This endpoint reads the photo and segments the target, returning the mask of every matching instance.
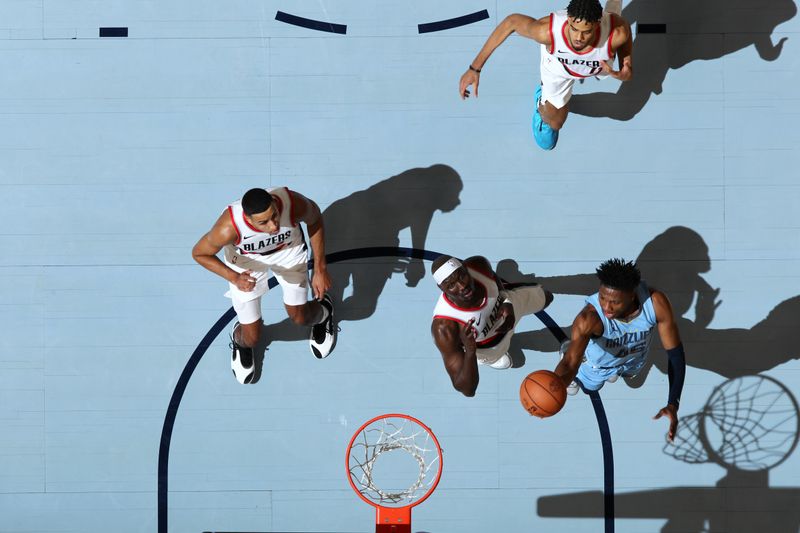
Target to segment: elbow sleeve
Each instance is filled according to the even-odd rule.
[[[667,351],[668,360],[669,395],[667,403],[679,407],[680,399],[684,384],[686,368],[685,354],[682,343],[676,347]]]

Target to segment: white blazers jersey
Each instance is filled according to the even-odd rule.
[[[280,211],[279,230],[273,234],[262,232],[251,225],[245,220],[241,200],[231,203],[228,207],[228,211],[239,238],[234,246],[237,253],[244,255],[270,255],[283,249],[305,244],[304,236],[301,228],[294,219],[293,204],[289,191],[285,186],[266,190],[272,195]]]
[[[555,75],[574,79],[580,79],[595,76],[602,76],[602,62],[613,58],[615,54],[611,51],[611,36],[615,27],[614,16],[604,11],[601,17],[599,31],[594,42],[588,45],[581,51],[574,50],[570,44],[567,35],[567,31],[569,22],[566,9],[550,14],[550,30],[551,46],[542,45],[542,53],[549,53],[556,61],[543,61],[542,65]]]
[[[496,281],[488,276],[469,267],[465,267],[476,283],[484,286],[486,295],[480,305],[474,308],[460,308],[450,301],[444,293],[440,295],[434,310],[434,318],[447,319],[466,324],[474,318],[473,326],[477,333],[475,342],[479,346],[487,346],[499,340],[497,332],[498,327],[502,325],[503,320],[497,320],[498,311],[504,300],[504,295],[500,293]]]

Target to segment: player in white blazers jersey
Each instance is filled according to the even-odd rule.
[[[321,212],[315,202],[285,187],[278,187],[267,190],[259,188],[249,190],[241,199],[230,204],[220,216],[210,231],[199,239],[192,252],[193,258],[205,268],[227,280],[230,286],[227,295],[231,298],[238,320],[232,335],[232,368],[237,379],[242,383],[250,383],[254,375],[252,348],[257,344],[262,330],[261,309],[261,298],[268,290],[269,272],[273,273],[282,289],[284,306],[289,317],[297,324],[312,326],[310,342],[312,352],[318,358],[325,358],[334,347],[336,338],[332,301],[326,293],[332,284],[327,271],[324,243],[324,229]],[[313,277],[310,284],[315,298],[309,301],[308,249],[300,222],[307,225],[313,257]],[[223,250],[223,260],[216,256]]]
[[[596,270],[600,283],[599,292],[586,299],[587,304],[574,320],[570,334],[571,340],[562,347],[562,359],[555,370],[567,386],[569,395],[577,393],[579,386],[591,391],[598,390],[607,382],[615,382],[620,375],[627,378],[635,376],[645,365],[652,339],[653,330],[657,329],[662,345],[668,354],[668,369],[669,389],[667,405],[657,412],[654,418],[667,417],[670,422],[667,436],[672,442],[677,430],[679,405],[685,377],[685,355],[671,305],[665,293],[649,287],[641,280],[640,272],[634,263],[619,259],[611,259],[602,263]]]
[[[478,365],[485,365],[497,369],[511,368],[512,364],[508,351],[515,326],[523,316],[542,311],[552,300],[552,295],[537,284],[505,284],[493,271],[487,259],[480,256],[471,257],[463,261],[449,256],[441,256],[432,263],[431,272],[438,286],[442,291],[435,308],[431,328],[434,341],[443,358],[445,366],[455,389],[467,396],[474,396],[479,380]]]
[[[519,14],[509,15],[497,26],[460,80],[459,93],[462,98],[469,97],[471,85],[477,98],[480,74],[490,55],[514,31],[541,44],[540,74],[542,80],[535,93],[535,106],[532,124],[534,138],[539,146],[547,151],[554,148],[558,139],[558,133],[566,119],[574,82],[589,77],[602,77],[609,76],[624,81],[631,79],[633,73],[631,57],[633,41],[629,24],[619,15],[621,7],[619,0],[609,0],[604,11],[598,0],[571,0],[566,10],[556,12],[539,19]],[[613,70],[613,59],[618,58],[619,70]]]

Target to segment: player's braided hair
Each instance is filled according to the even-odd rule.
[[[628,291],[635,290],[641,280],[641,275],[639,270],[635,263],[619,258],[613,258],[604,262],[596,269],[596,273],[600,281],[604,286],[619,290]]]
[[[259,213],[265,212],[272,205],[273,199],[271,195],[265,189],[259,188],[255,188],[247,191],[243,197],[241,203],[244,213],[249,216]]]
[[[567,13],[569,17],[587,22],[596,22],[600,20],[602,15],[602,7],[599,0],[571,0],[567,8]]]

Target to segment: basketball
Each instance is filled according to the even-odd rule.
[[[554,373],[548,370],[538,370],[528,375],[523,381],[520,387],[520,401],[529,414],[542,418],[553,416],[561,410],[566,401],[567,392],[562,380]]]

